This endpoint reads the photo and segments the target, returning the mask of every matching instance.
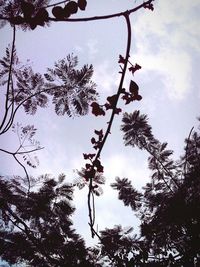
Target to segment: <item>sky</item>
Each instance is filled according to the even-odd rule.
[[[200,64],[200,16],[200,0],[189,1],[185,0],[155,0],[153,12],[147,9],[142,9],[131,15],[132,35],[132,41],[130,58],[132,63],[137,63],[142,66],[141,70],[135,73],[134,77],[127,73],[124,86],[128,87],[131,78],[140,86],[140,93],[143,97],[142,101],[125,106],[120,101],[120,107],[126,112],[132,112],[138,109],[143,113],[147,114],[155,136],[162,142],[167,141],[170,149],[174,150],[174,158],[178,159],[183,152],[184,140],[188,135],[192,126],[197,127],[197,118],[200,114],[199,106],[200,98],[200,78],[199,74]],[[93,64],[94,68],[93,80],[97,85],[101,103],[105,103],[107,96],[112,95],[116,92],[120,76],[118,62],[119,54],[125,55],[127,35],[125,20],[121,17],[109,20],[78,23],[63,22],[53,23],[47,28],[38,27],[33,31],[24,32],[18,29],[16,36],[16,46],[19,57],[22,62],[30,61],[35,71],[44,73],[47,67],[53,67],[54,62],[73,52],[79,59],[80,67],[84,64]],[[58,117],[54,112],[50,104],[47,109],[40,109],[35,116],[24,115],[23,110],[18,113],[16,120],[24,125],[33,123],[37,129],[36,137],[45,148],[37,153],[41,164],[35,169],[27,168],[30,174],[35,176],[46,173],[56,176],[60,173],[66,173],[67,181],[72,182],[77,176],[76,170],[84,166],[83,153],[94,153],[90,141],[94,134],[94,130],[106,129],[107,122],[110,117],[96,117],[91,114],[78,118]],[[124,227],[133,225],[135,233],[138,233],[138,220],[130,208],[124,207],[122,202],[117,199],[117,192],[113,191],[110,186],[117,176],[121,178],[125,177],[129,178],[136,189],[141,189],[149,179],[150,174],[147,161],[148,155],[143,151],[124,146],[122,132],[120,131],[121,115],[115,118],[112,129],[101,156],[101,160],[105,168],[106,185],[103,186],[104,194],[96,199],[96,226],[100,230],[120,224]],[[88,246],[99,241],[90,237],[90,230],[88,224],[87,195],[87,189],[80,190],[76,189],[74,203],[76,210],[73,220],[76,230],[85,238]],[[127,10],[142,2],[131,0],[89,0],[86,11],[73,17],[103,15]],[[21,167],[8,155],[0,153],[1,174],[23,174]],[[12,40],[12,31],[10,26],[0,29],[0,58],[4,55],[5,49]],[[1,148],[13,150],[17,145],[16,136],[10,132],[0,138]]]

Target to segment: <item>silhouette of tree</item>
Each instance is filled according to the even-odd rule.
[[[144,8],[153,11],[153,0],[146,1],[132,9],[109,15],[80,18],[71,18],[75,13],[86,10],[87,0],[74,1],[68,0],[52,4],[48,1],[17,1],[0,1],[0,28],[9,22],[13,30],[13,41],[11,46],[7,47],[5,56],[0,60],[0,85],[5,92],[3,117],[0,126],[0,135],[4,134],[11,129],[17,134],[19,142],[18,150],[10,151],[0,148],[1,152],[9,154],[20,164],[25,173],[25,178],[16,176],[10,177],[0,176],[0,256],[11,264],[24,263],[28,266],[101,266],[105,263],[118,267],[136,264],[151,266],[150,255],[155,257],[154,267],[160,265],[156,262],[158,254],[162,259],[162,264],[168,260],[173,262],[177,255],[185,264],[190,264],[195,256],[200,253],[200,199],[199,194],[200,186],[199,181],[200,167],[200,137],[198,132],[190,133],[186,141],[185,154],[179,161],[174,161],[171,157],[173,152],[167,149],[167,143],[162,143],[155,138],[146,116],[137,111],[130,114],[124,112],[121,129],[124,134],[125,145],[139,148],[149,153],[149,168],[152,172],[151,180],[144,188],[144,192],[138,192],[127,178],[116,178],[116,182],[111,184],[112,189],[119,191],[119,199],[123,201],[125,206],[130,206],[141,220],[141,236],[130,236],[132,228],[125,230],[120,226],[98,232],[94,230],[95,216],[94,195],[100,196],[103,192],[101,186],[106,181],[103,175],[104,167],[100,159],[101,154],[111,130],[114,117],[123,111],[118,106],[119,99],[123,100],[125,105],[135,101],[139,101],[143,98],[139,93],[139,87],[134,80],[130,80],[129,88],[124,88],[124,81],[127,70],[134,75],[141,67],[137,63],[133,64],[130,60],[131,36],[130,15],[139,9]],[[96,90],[96,86],[92,81],[93,65],[85,65],[78,70],[78,58],[72,54],[63,59],[59,60],[43,74],[34,72],[29,63],[22,64],[15,49],[16,29],[33,30],[38,26],[48,26],[54,22],[82,22],[115,18],[123,16],[127,27],[127,41],[125,55],[119,55],[120,80],[116,93],[107,97],[106,103],[100,105],[97,101],[98,94]],[[105,130],[94,130],[95,135],[91,139],[91,143],[96,152],[87,154],[83,152],[83,157],[87,161],[84,167],[78,172],[79,178],[71,185],[64,183],[65,175],[61,175],[56,179],[46,175],[41,176],[36,179],[29,175],[23,161],[35,169],[39,160],[31,154],[43,148],[34,138],[36,130],[34,125],[23,126],[15,121],[16,114],[20,108],[27,114],[34,115],[39,108],[46,108],[50,100],[54,106],[56,115],[79,116],[87,115],[91,106],[91,113],[97,116],[104,116],[110,110],[111,114]],[[81,188],[88,185],[88,201],[89,221],[92,237],[96,235],[99,239],[99,244],[92,248],[86,248],[83,240],[72,227],[71,215],[75,211],[71,204],[73,196],[73,189],[75,185]]]
[[[28,198],[26,192],[26,181],[19,177],[0,177],[0,205],[1,209],[0,240],[0,256],[10,264],[20,263],[24,263],[28,266],[95,266],[91,261],[91,255],[89,256],[83,240],[75,231],[72,226],[71,216],[75,209],[71,203],[73,196],[73,186],[63,182],[66,178],[64,174],[60,174],[57,179],[44,174],[36,179],[31,177],[31,189]]]
[[[129,205],[137,212],[138,216],[141,220],[141,236],[148,242],[149,250],[156,255],[160,254],[166,256],[171,252],[176,253],[176,256],[181,257],[184,263],[188,264],[192,262],[194,257],[200,253],[200,234],[199,230],[200,216],[199,217],[200,199],[199,191],[200,183],[200,136],[199,132],[192,133],[192,129],[189,136],[186,140],[185,153],[178,161],[174,162],[169,156],[174,152],[166,149],[168,143],[161,143],[153,136],[151,127],[148,123],[146,115],[142,115],[139,111],[129,114],[125,113],[123,119],[123,124],[121,128],[124,133],[124,137],[125,145],[136,146],[140,149],[145,149],[150,155],[148,159],[150,171],[152,171],[151,180],[144,188],[143,196],[137,192],[126,179],[121,180],[117,179],[115,184],[111,186],[119,191],[119,198],[123,201],[125,205]]]

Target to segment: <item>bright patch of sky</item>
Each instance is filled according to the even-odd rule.
[[[170,148],[175,150],[175,157],[178,157],[183,150],[184,138],[187,137],[192,126],[196,125],[196,117],[199,116],[200,88],[199,70],[200,66],[200,19],[199,15],[200,1],[174,0],[162,1],[155,1],[155,12],[143,9],[131,15],[131,19],[133,31],[132,37],[131,62],[140,64],[143,68],[133,76],[127,74],[124,86],[128,88],[130,79],[134,79],[140,87],[140,92],[143,97],[142,101],[125,106],[120,102],[121,107],[128,112],[138,109],[147,114],[155,136],[162,141],[168,141]],[[111,20],[79,23],[54,23],[48,28],[38,28],[33,31],[26,32],[18,31],[16,46],[21,60],[25,62],[28,58],[32,62],[34,70],[44,73],[47,67],[52,67],[55,61],[64,57],[72,52],[79,57],[80,64],[94,64],[94,77],[100,96],[100,101],[105,102],[106,97],[116,92],[120,76],[118,62],[119,54],[125,55],[126,43],[126,25],[123,18],[116,18]],[[26,124],[34,124],[38,130],[37,137],[45,149],[37,153],[40,160],[40,166],[35,170],[27,169],[34,175],[49,173],[56,175],[63,172],[71,182],[76,176],[73,170],[81,168],[84,164],[82,153],[93,152],[90,141],[95,129],[99,130],[106,127],[109,118],[96,118],[92,115],[82,118],[70,119],[66,117],[57,117],[51,107],[45,110],[39,110],[36,116],[25,116],[21,111],[15,120]],[[119,224],[123,226],[133,226],[137,230],[138,221],[130,209],[125,207],[117,198],[117,192],[113,191],[109,186],[117,176],[130,178],[134,186],[139,189],[145,184],[149,177],[147,165],[147,153],[124,146],[120,129],[121,115],[115,121],[105,149],[102,153],[102,162],[105,167],[106,184],[103,188],[105,193],[96,200],[96,222],[99,230]],[[88,0],[88,9],[80,16],[90,16],[108,14],[126,10],[142,1],[123,0],[101,1]],[[79,233],[83,234],[89,244],[94,243],[89,237],[87,202],[87,190],[83,189],[82,191],[76,190],[74,203],[77,209],[74,218],[76,228]],[[1,154],[1,172],[6,174],[19,173],[23,176],[23,170],[9,156]],[[12,41],[12,36],[10,27],[1,28],[0,55],[2,56],[8,43]],[[13,134],[9,133],[0,140],[3,148],[12,147],[17,144]]]

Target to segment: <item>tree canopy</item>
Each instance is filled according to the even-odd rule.
[[[0,147],[0,152],[11,155],[22,169],[25,175],[14,175],[0,174],[0,257],[10,264],[23,264],[27,266],[59,267],[64,266],[97,266],[130,267],[136,264],[140,266],[182,266],[193,266],[194,259],[200,255],[200,132],[192,128],[185,142],[183,155],[176,161],[173,157],[173,151],[167,148],[167,142],[161,142],[154,136],[152,128],[148,121],[148,116],[140,111],[126,112],[126,106],[143,100],[140,89],[134,78],[135,74],[142,68],[138,63],[134,63],[130,57],[132,34],[130,16],[137,11],[143,9],[154,11],[153,0],[149,0],[139,4],[135,3],[132,9],[101,16],[74,18],[74,14],[86,11],[88,4],[86,0],[73,1],[69,0],[55,3],[48,1],[17,1],[0,1],[0,26],[10,25],[13,32],[12,44],[7,46],[5,54],[0,60],[0,80],[2,103],[2,115],[0,123],[0,136],[12,130],[17,136],[19,144],[17,149],[12,151]],[[120,79],[115,93],[107,96],[106,101],[102,104],[99,99],[100,94],[93,79],[94,69],[92,64],[84,64],[80,67],[78,57],[72,53],[55,62],[53,67],[48,65],[45,73],[35,72],[29,62],[22,63],[18,55],[16,45],[16,36],[18,28],[24,31],[33,31],[38,27],[51,27],[52,23],[87,22],[97,20],[105,20],[122,17],[126,23],[127,31],[126,51],[119,55],[118,62]],[[56,115],[74,118],[91,114],[97,118],[108,118],[105,129],[94,129],[94,135],[89,138],[93,151],[88,153],[83,152],[84,166],[78,166],[77,177],[72,184],[68,182],[65,174],[61,174],[57,177],[47,174],[34,177],[26,166],[37,168],[39,162],[38,157],[33,154],[43,148],[35,138],[36,130],[35,125],[23,125],[15,120],[20,109],[27,115],[35,115],[41,107],[44,113],[49,105],[53,106]],[[116,177],[115,182],[111,183],[111,188],[117,191],[119,200],[123,202],[124,206],[129,206],[133,213],[140,219],[140,233],[133,235],[133,226],[127,227],[119,225],[101,230],[95,228],[96,219],[95,214],[95,197],[100,197],[103,193],[102,187],[106,181],[104,174],[104,163],[101,156],[112,128],[114,119],[117,115],[122,115],[121,129],[125,146],[136,147],[148,154],[148,167],[151,172],[149,182],[140,190],[136,189],[128,177]],[[72,216],[75,210],[73,203],[73,192],[77,188],[87,188],[88,227],[92,236],[98,238],[98,244],[88,247],[73,225]],[[125,87],[125,77],[128,73],[133,76]],[[125,107],[119,106],[120,100]]]

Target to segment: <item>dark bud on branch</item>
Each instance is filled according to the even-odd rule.
[[[146,3],[144,6],[145,9],[150,9],[152,12],[154,9],[154,7],[152,3]]]
[[[85,10],[87,3],[87,1],[85,0],[78,0],[78,6],[81,10]]]

